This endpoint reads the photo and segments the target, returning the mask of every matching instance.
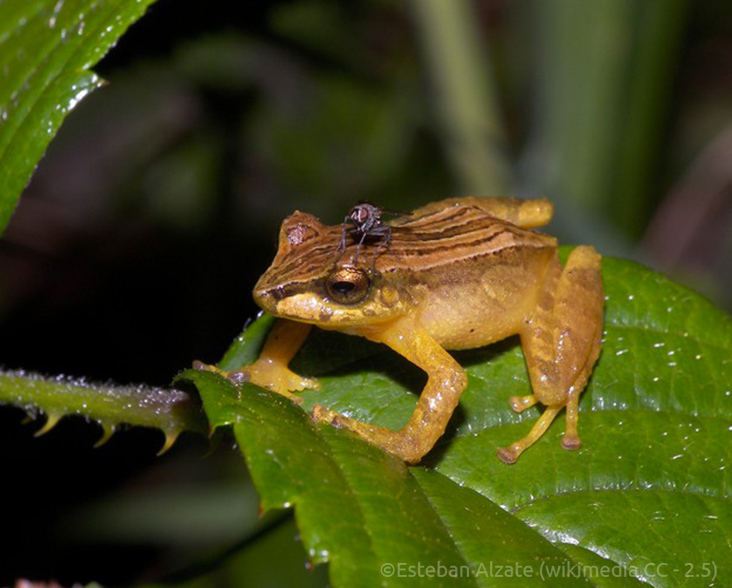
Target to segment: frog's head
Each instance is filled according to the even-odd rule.
[[[270,267],[257,282],[253,294],[256,303],[267,312],[276,316],[333,328],[374,324],[391,319],[405,312],[406,299],[402,292],[383,275],[372,272],[370,255],[364,255],[358,267],[351,265],[352,245],[342,256],[337,250],[342,237],[342,226],[325,226],[310,214],[295,212],[284,220],[280,229],[278,251]]]

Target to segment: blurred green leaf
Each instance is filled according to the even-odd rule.
[[[524,435],[540,412],[534,408],[519,416],[509,408],[508,397],[530,392],[521,351],[514,341],[458,354],[471,379],[449,431],[420,467],[410,467],[342,430],[314,424],[303,409],[274,394],[249,385],[237,390],[217,375],[197,372],[187,375],[198,384],[210,421],[215,424],[232,424],[266,509],[293,506],[308,556],[315,562],[328,562],[334,586],[413,585],[445,585],[442,578],[398,577],[399,568],[407,575],[423,566],[439,566],[465,576],[450,579],[450,585],[535,586],[541,573],[545,585],[638,586],[644,581],[658,587],[714,585],[711,574],[724,586],[732,575],[732,506],[728,460],[732,450],[732,320],[694,293],[631,262],[606,259],[603,266],[607,300],[603,353],[581,403],[580,431],[584,444],[577,453],[562,450],[563,417],[512,467],[496,459],[496,449]],[[319,402],[367,422],[398,428],[408,419],[424,380],[420,372],[391,352],[356,338],[318,331],[298,357],[300,371],[321,375],[322,391],[304,393],[306,409]],[[499,577],[500,565],[523,571],[524,577]],[[394,565],[394,577],[383,574]]]
[[[90,69],[118,39],[130,25],[138,19],[153,0],[118,0],[103,2],[92,0],[3,0],[0,4],[0,233],[5,229],[19,197],[46,148],[65,117],[83,97],[101,84],[100,80]]]
[[[579,0],[542,0],[530,3],[534,36],[538,90],[534,92],[534,112],[536,116],[527,157],[530,166],[536,166],[533,191],[550,197],[575,213],[584,210],[597,216],[611,218],[615,226],[627,236],[638,237],[652,210],[652,176],[664,137],[663,124],[672,107],[670,88],[687,19],[688,0],[634,2],[630,0],[599,0],[590,4]],[[580,234],[574,238],[580,242],[589,241]],[[582,231],[581,223],[577,223],[576,233]]]
[[[414,148],[416,116],[410,109],[410,100],[416,90],[416,82],[408,71],[396,82],[376,84],[326,71],[314,77],[293,76],[292,89],[286,97],[278,97],[278,101],[263,102],[252,127],[252,147],[272,168],[288,192],[309,194],[312,201],[324,193],[332,195],[323,213],[339,208],[346,209],[356,200],[372,198],[378,192],[380,201],[384,200],[383,187],[401,172],[400,168],[410,150]],[[415,198],[414,194],[400,194],[402,201]],[[316,143],[320,149],[311,148]]]
[[[306,557],[298,540],[298,532],[292,517],[288,517],[277,525],[270,527],[251,539],[244,548],[228,555],[211,561],[204,571],[200,569],[187,570],[159,583],[145,584],[145,588],[163,588],[173,586],[180,588],[209,588],[213,586],[237,586],[263,588],[277,588],[295,586],[299,588],[321,587],[328,586],[325,570],[320,568],[308,569]]]
[[[415,24],[421,38],[425,64],[436,95],[435,108],[437,116],[440,120],[443,146],[455,172],[461,191],[466,194],[506,195],[512,173],[505,143],[505,117],[500,112],[493,68],[482,40],[474,3],[464,0],[445,2],[438,0],[416,0],[411,3]]]

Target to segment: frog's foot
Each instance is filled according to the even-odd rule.
[[[397,431],[360,422],[345,416],[321,405],[315,405],[312,412],[311,418],[317,422],[331,425],[337,428],[346,429],[355,433],[360,437],[410,464],[418,463],[423,456],[429,451],[433,444],[429,438],[417,435],[411,435],[404,430]]]
[[[339,426],[337,422],[339,418],[345,419],[346,417],[320,404],[316,404],[313,408],[311,415],[313,421],[325,424],[331,424],[337,427]]]
[[[510,398],[509,401],[512,408],[515,412],[520,413],[532,406],[536,404],[538,400],[534,394],[526,396],[515,396]]]
[[[227,378],[238,385],[249,382],[287,396],[289,392],[309,389],[320,390],[320,383],[316,378],[304,377],[282,366],[275,367],[267,364],[262,365],[258,362],[229,372],[224,372]]]
[[[518,444],[514,444],[513,446],[500,448],[497,451],[497,455],[503,462],[507,464],[511,464],[515,463],[520,455],[524,448],[517,447]]]
[[[521,453],[531,445],[538,439],[530,439],[527,437],[507,447],[499,448],[497,452],[498,457],[507,464],[512,464],[516,462]],[[577,436],[572,437],[565,434],[562,440],[562,445],[565,450],[576,450],[582,447],[581,441]]]
[[[527,436],[510,446],[498,449],[498,457],[506,463],[513,464],[518,458],[522,452],[538,440],[543,434],[556,415],[564,407],[560,405],[555,407],[548,407]],[[578,388],[573,388],[566,405],[567,411],[567,424],[565,434],[561,443],[565,450],[578,450],[582,445],[577,432],[578,408],[579,395]],[[511,397],[510,401],[512,409],[519,413],[539,402],[535,395],[519,397]]]
[[[231,371],[225,371],[215,366],[194,362],[194,368],[213,372],[225,377],[238,386],[249,382],[277,393],[288,398],[294,402],[301,403],[304,399],[290,392],[308,389],[320,390],[320,382],[315,378],[303,377],[277,363],[257,360],[253,364]]]
[[[578,450],[582,445],[578,435],[578,406],[580,394],[580,390],[577,386],[573,386],[570,392],[566,407],[567,420],[565,433],[561,443],[564,449],[569,450]],[[585,366],[585,370],[590,369]]]
[[[199,371],[206,371],[219,374],[226,378],[227,372],[214,365],[205,363],[195,359],[192,363],[192,368]]]
[[[551,406],[547,407],[542,415],[533,427],[527,436],[507,447],[499,448],[497,452],[498,457],[507,464],[513,464],[524,451],[538,440],[542,436],[557,414],[565,406],[559,405],[557,406]]]
[[[563,448],[567,450],[575,450],[580,449],[582,445],[581,441],[578,436],[575,435],[573,436],[566,432],[561,443]]]

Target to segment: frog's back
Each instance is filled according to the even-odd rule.
[[[540,226],[550,221],[552,209],[548,200],[529,200],[465,197],[450,199],[428,205],[390,222],[392,229],[389,248],[392,255],[380,255],[376,262],[376,269],[381,272],[450,272],[450,268],[460,264],[468,264],[472,261],[482,266],[499,256],[507,256],[519,249],[529,252],[540,249],[556,249],[556,239],[547,235],[530,231],[527,227]],[[523,221],[523,228],[516,223]]]
[[[375,267],[388,279],[389,274],[406,277],[410,283],[406,289],[413,295],[415,306],[419,307],[421,324],[444,346],[452,349],[477,347],[516,333],[526,316],[526,311],[534,306],[548,267],[555,261],[556,241],[553,237],[523,228],[492,214],[497,207],[484,206],[474,198],[459,198],[429,205],[393,222],[389,254],[379,255]],[[509,201],[509,212],[518,220],[523,201]],[[530,216],[534,221],[542,218],[540,209],[535,209]],[[550,207],[544,219],[547,223],[552,213]]]

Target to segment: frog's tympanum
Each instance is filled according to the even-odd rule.
[[[287,367],[313,325],[383,343],[425,371],[429,377],[410,419],[400,431],[358,422],[317,404],[313,411],[313,419],[350,430],[363,438],[410,463],[418,462],[442,435],[467,383],[466,373],[447,351],[480,347],[519,334],[534,394],[509,399],[512,407],[518,413],[539,402],[547,407],[526,437],[498,451],[499,458],[510,464],[542,436],[560,409],[567,407],[566,430],[561,444],[567,449],[578,449],[581,444],[578,435],[578,401],[600,352],[604,298],[600,272],[600,257],[591,246],[574,248],[564,268],[558,259],[556,239],[530,229],[545,225],[553,215],[550,201],[468,197],[436,202],[385,223],[390,227],[390,248],[377,251],[379,243],[349,242],[344,255],[334,255],[342,238],[342,226],[324,226],[312,215],[295,212],[282,223],[277,256],[254,288],[254,300],[266,311],[279,318],[255,363],[224,374],[235,381],[250,381],[298,401],[293,391],[319,388],[317,380],[298,376]],[[361,259],[353,264],[357,246],[361,246]]]

